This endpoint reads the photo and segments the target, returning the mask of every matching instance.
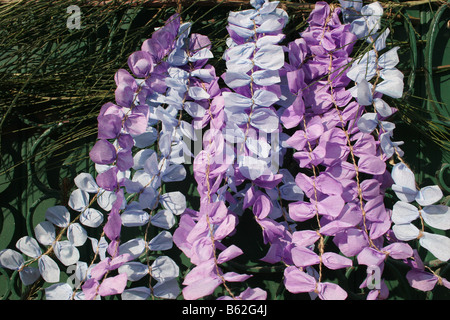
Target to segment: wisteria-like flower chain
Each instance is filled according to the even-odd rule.
[[[128,58],[128,70],[120,68],[115,75],[115,101],[104,104],[98,115],[98,139],[89,153],[97,174],[81,173],[75,178],[75,187],[67,205],[49,207],[44,218],[34,229],[34,236],[24,236],[17,241],[16,248],[0,250],[0,266],[18,272],[23,285],[31,285],[41,278],[50,285],[44,290],[46,299],[98,299],[117,294],[123,299],[175,299],[181,295],[187,301],[211,296],[219,286],[225,294],[216,299],[264,300],[268,297],[265,289],[248,286],[241,292],[234,292],[231,282],[244,282],[252,276],[224,270],[222,264],[247,253],[236,245],[224,245],[223,238],[230,244],[241,216],[251,212],[269,249],[260,259],[265,263],[283,266],[283,284],[291,294],[308,293],[312,299],[347,299],[348,293],[340,285],[323,279],[324,270],[350,269],[356,265],[367,267],[367,277],[360,285],[368,299],[387,299],[389,291],[382,277],[386,259],[395,259],[411,268],[406,277],[412,288],[427,292],[440,284],[450,289],[450,283],[424,265],[417,251],[408,243],[416,241],[438,259],[447,262],[450,258],[450,238],[424,230],[426,226],[442,230],[450,229],[450,208],[438,202],[444,197],[438,186],[417,187],[414,174],[403,159],[402,142],[393,141],[395,124],[388,120],[396,111],[382,97],[401,98],[403,94],[403,75],[396,67],[399,62],[398,47],[385,48],[390,29],[382,26],[383,7],[376,1],[365,6],[361,1],[340,1],[340,6],[317,2],[308,19],[308,27],[294,40],[285,44],[283,30],[290,18],[277,1],[251,0],[252,9],[229,13],[227,48],[222,58],[227,71],[219,77],[207,60],[213,58],[210,41],[206,35],[191,33],[191,24],[175,14]],[[200,202],[199,209],[187,205],[185,190],[164,192],[164,185],[185,180],[191,162]],[[175,245],[191,261],[192,267],[182,278],[178,264],[164,253]],[[60,281],[61,265],[72,271],[76,285]],[[123,240],[124,229],[139,228],[140,237]],[[389,190],[399,198],[392,208],[387,208],[384,199]],[[82,261],[79,248],[83,246],[90,248],[90,259]],[[352,56],[356,44],[367,46],[362,55]],[[378,270],[379,281],[374,285],[373,270]],[[132,284],[142,279],[148,279],[146,286]],[[389,172],[388,160],[396,162]],[[304,230],[303,225],[315,226]]]

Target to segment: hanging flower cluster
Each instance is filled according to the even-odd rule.
[[[397,111],[388,105],[384,96],[395,99],[403,95],[403,75],[396,67],[399,62],[398,47],[385,48],[390,29],[382,27],[383,6],[376,2],[365,5],[360,1],[340,1],[340,6],[317,2],[307,21],[308,25],[295,40],[285,44],[283,30],[288,22],[288,14],[278,7],[279,1],[250,0],[253,9],[229,13],[227,48],[222,57],[227,70],[220,76],[207,61],[213,57],[208,36],[191,33],[191,24],[174,15],[128,58],[128,70],[120,68],[115,75],[115,102],[103,104],[98,116],[98,139],[89,153],[97,174],[81,173],[75,178],[76,189],[72,192],[67,206],[59,205],[48,208],[45,219],[34,228],[34,237],[24,236],[17,241],[15,249],[0,250],[0,266],[17,271],[24,285],[31,285],[41,278],[50,285],[45,289],[46,299],[100,299],[106,296],[121,295],[121,299],[176,298],[181,294],[187,301],[211,295],[221,286],[226,294],[217,299],[267,299],[267,291],[249,286],[241,292],[234,292],[230,283],[247,281],[252,275],[224,270],[223,264],[246,253],[231,243],[241,216],[252,212],[268,250],[260,261],[283,266],[283,285],[292,294],[305,293],[320,299],[346,299],[348,294],[341,285],[324,279],[324,273],[361,266],[367,269],[367,277],[359,286],[368,289],[366,299],[387,299],[389,292],[382,278],[386,259],[396,259],[411,268],[406,277],[412,287],[424,291],[432,290],[437,283],[450,288],[449,282],[425,266],[411,242],[416,241],[443,262],[450,260],[450,238],[425,231],[425,225],[440,230],[450,230],[450,208],[438,203],[444,195],[437,186],[417,188],[413,173],[402,159],[401,142],[393,141],[395,124],[388,120]],[[183,190],[164,192],[163,185],[185,180],[191,159],[200,208],[189,207]],[[178,264],[163,252],[175,246],[190,260],[192,267],[182,278]],[[76,287],[60,280],[61,265],[73,267]],[[385,206],[385,195],[391,191],[399,198],[391,210]],[[139,237],[124,239],[124,229],[136,228],[142,233]],[[361,43],[367,47],[361,55],[353,56],[354,47]],[[91,249],[85,260],[79,249],[83,245]],[[377,286],[373,284],[372,270],[379,270]],[[148,278],[148,286],[132,284]],[[389,161],[399,160],[389,173]],[[201,149],[192,151],[191,141]]]

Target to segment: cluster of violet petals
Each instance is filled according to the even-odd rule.
[[[0,267],[17,271],[24,285],[31,285],[41,278],[50,285],[44,289],[47,300],[90,300],[115,295],[125,300],[143,300],[151,298],[195,300],[210,296],[219,290],[224,293],[218,300],[265,300],[269,294],[262,288],[243,285],[246,289],[237,293],[230,283],[245,282],[253,275],[228,271],[222,265],[246,253],[231,242],[243,214],[252,214],[267,250],[260,258],[263,263],[283,266],[283,286],[292,294],[308,294],[313,299],[346,299],[349,293],[338,283],[330,282],[322,275],[338,270],[352,271],[355,265],[367,270],[367,276],[360,286],[368,299],[387,299],[390,293],[382,277],[386,259],[394,259],[411,268],[405,277],[414,289],[430,291],[438,284],[450,288],[450,283],[424,265],[418,251],[408,243],[414,241],[444,262],[450,260],[450,238],[425,231],[425,225],[440,230],[450,230],[450,207],[437,203],[444,197],[438,186],[416,187],[414,174],[402,159],[401,142],[392,141],[395,125],[387,120],[396,110],[388,105],[384,96],[395,99],[403,95],[403,75],[396,67],[399,62],[398,47],[385,49],[390,29],[381,27],[383,8],[377,1],[364,6],[362,1],[340,1],[340,6],[317,2],[298,38],[284,45],[283,29],[288,23],[288,14],[278,7],[279,1],[251,0],[252,9],[230,12],[228,19],[226,49],[222,57],[227,70],[220,77],[208,60],[212,58],[211,43],[207,36],[191,32],[191,22],[182,22],[178,14],[173,15],[144,42],[139,50],[129,55],[128,70],[120,68],[115,75],[115,101],[103,105],[98,116],[98,139],[89,153],[97,174],[81,173],[74,178],[76,187],[67,204],[47,208],[45,219],[34,227],[34,237],[24,236],[17,241],[15,249],[0,250]],[[191,208],[184,191],[175,187],[187,177],[187,166],[191,161],[199,200],[199,208]],[[164,253],[175,246],[193,265],[183,277],[176,262]],[[385,194],[391,190],[399,199],[391,210],[385,206]],[[352,57],[354,46],[363,43],[369,48],[360,57]],[[130,227],[146,231],[135,238],[125,239],[124,235]],[[90,250],[91,261],[82,261],[80,249],[84,245]],[[62,266],[76,283],[61,280]],[[145,277],[149,277],[149,286],[133,285]],[[388,160],[393,162],[395,157],[401,160],[389,171]],[[177,191],[164,192],[164,184],[171,184]]]

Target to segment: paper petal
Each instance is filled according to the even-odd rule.
[[[80,256],[80,254],[78,250],[71,242],[67,240],[62,240],[64,241],[59,241],[55,244],[54,248],[54,252],[57,258],[66,266],[68,266],[74,264],[79,260]]]
[[[56,230],[54,226],[51,222],[47,221],[42,221],[44,222],[40,222],[35,228],[34,231],[36,239],[38,242],[44,245],[51,245],[54,241],[56,237]]]
[[[425,223],[434,228],[442,230],[450,230],[450,207],[443,205],[430,205],[422,208],[421,213],[423,219],[424,219]]]
[[[166,256],[160,256],[154,260],[151,266],[151,271],[152,277],[158,281],[158,282],[162,282],[170,280],[179,277],[179,268],[175,262],[170,257]]]
[[[46,282],[53,283],[59,282],[60,278],[60,270],[57,264],[53,259],[46,255],[42,255],[38,260],[39,270],[43,278]]]
[[[126,286],[127,282],[127,274],[123,273],[116,276],[107,278],[102,282],[98,290],[98,294],[101,296],[107,296],[117,294],[121,294],[124,290]]]
[[[428,186],[420,189],[417,194],[415,200],[422,206],[426,206],[431,205],[435,203],[440,200],[443,196],[443,194],[441,190],[438,185],[434,185],[432,186]]]
[[[18,270],[22,265],[25,261],[22,255],[18,252],[14,250],[10,249],[5,249],[0,251],[0,265],[1,267],[13,270]]]
[[[400,201],[399,201],[394,204],[392,212],[392,218],[391,216],[392,222],[393,222],[397,224],[405,224],[413,221],[419,217],[419,212],[418,208],[413,205],[406,202]]]
[[[16,243],[16,248],[18,249],[24,254],[30,257],[35,258],[39,257],[41,254],[41,250],[37,241],[33,238],[28,236],[24,236],[19,239]]]
[[[67,232],[67,236],[70,242],[75,246],[81,246],[86,242],[87,238],[87,231],[78,223],[73,223],[68,227]]]
[[[57,283],[45,288],[45,296],[46,300],[71,300],[73,293],[73,291],[71,287],[68,283]]]
[[[448,237],[438,234],[432,234],[427,232],[423,232],[423,236],[419,239],[419,243],[425,248],[429,251],[438,259],[442,261],[448,261],[450,258],[450,240]]]
[[[46,220],[50,221],[51,222],[55,225],[59,227],[63,228],[68,226],[70,222],[70,214],[66,207],[64,206],[59,205],[57,206],[51,207],[46,210],[45,216]]]

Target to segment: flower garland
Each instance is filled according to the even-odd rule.
[[[367,276],[359,288],[368,288],[366,299],[385,299],[390,294],[382,278],[386,261],[393,258],[410,267],[406,279],[415,290],[430,291],[438,284],[450,288],[449,282],[423,263],[417,251],[409,244],[415,241],[441,261],[450,260],[450,238],[424,230],[426,226],[441,230],[450,230],[450,207],[438,203],[444,195],[438,186],[417,187],[413,173],[403,159],[402,142],[393,141],[395,124],[388,120],[396,112],[383,97],[401,98],[403,93],[403,75],[396,67],[399,62],[398,47],[387,49],[386,41],[390,30],[382,25],[383,8],[377,1],[364,6],[362,1],[340,1],[340,6],[317,2],[300,37],[284,45],[283,29],[288,22],[288,14],[278,7],[279,1],[250,0],[253,9],[229,13],[227,48],[223,56],[227,71],[220,77],[207,61],[213,57],[209,37],[191,32],[191,24],[175,14],[128,58],[128,70],[120,69],[115,75],[115,103],[109,102],[102,106],[98,116],[98,139],[89,153],[97,174],[81,173],[75,178],[76,189],[72,192],[67,206],[59,205],[48,208],[45,217],[34,229],[34,237],[24,236],[15,243],[18,251],[9,248],[0,251],[0,267],[17,271],[24,285],[31,285],[41,278],[51,285],[45,289],[46,299],[98,299],[119,294],[122,299],[177,298],[181,293],[186,300],[200,299],[213,294],[220,285],[226,294],[217,299],[267,299],[267,292],[261,288],[248,287],[240,293],[234,291],[230,283],[247,281],[252,275],[224,271],[223,264],[246,253],[236,245],[223,245],[222,240],[231,240],[242,215],[251,211],[269,249],[260,261],[283,266],[283,285],[292,294],[306,293],[320,299],[347,299],[348,293],[342,285],[324,279],[325,272],[346,269],[349,273],[357,266],[367,267]],[[200,199],[200,208],[189,208],[183,190],[163,193],[163,184],[186,180],[186,166],[193,157],[194,178]],[[163,253],[174,245],[189,259],[193,267],[182,277],[175,261]],[[61,265],[73,267],[77,285],[60,282]],[[123,240],[124,228],[140,228],[142,236]],[[391,190],[399,199],[390,210],[386,207],[385,196]],[[82,261],[79,248],[90,245],[92,249],[88,261]],[[363,42],[367,47],[363,54],[352,57],[354,47]],[[189,141],[200,142],[201,150],[191,151]],[[131,285],[148,275],[148,286]],[[374,284],[372,271],[378,271],[378,283]],[[285,166],[292,159],[298,166]]]

